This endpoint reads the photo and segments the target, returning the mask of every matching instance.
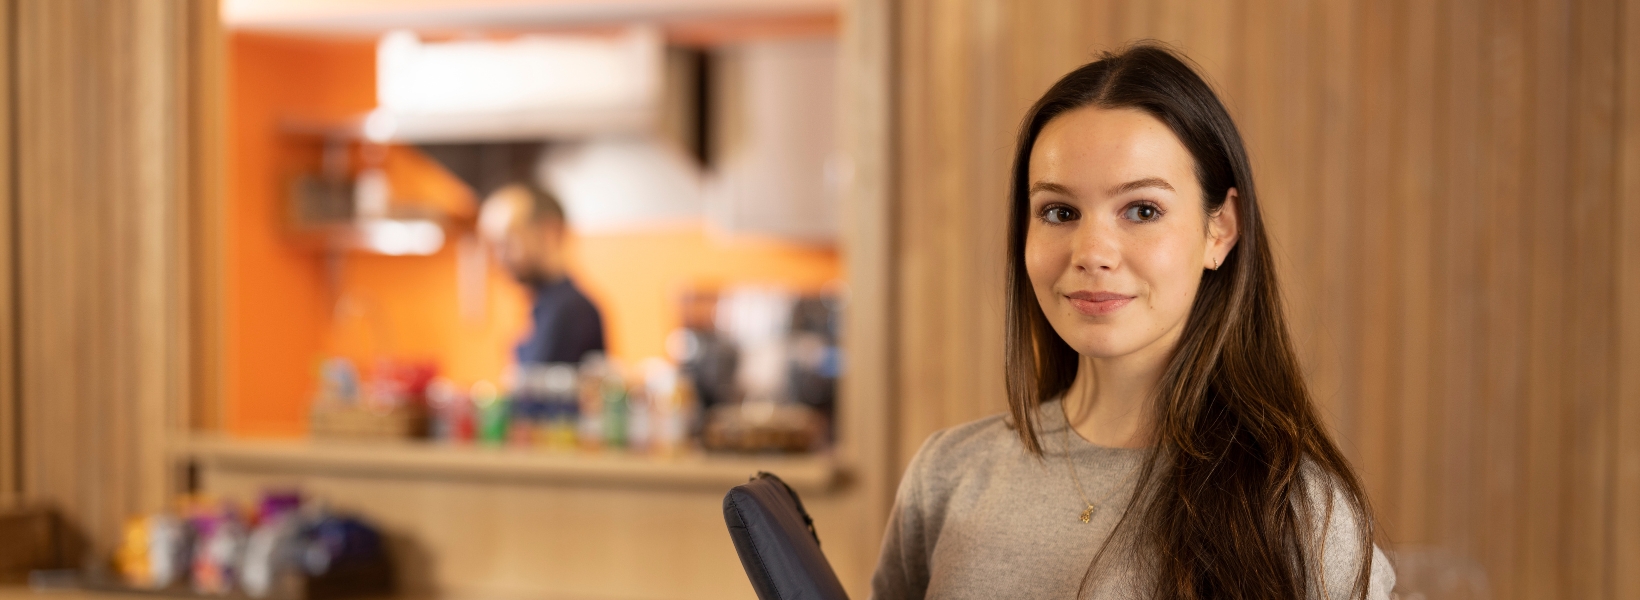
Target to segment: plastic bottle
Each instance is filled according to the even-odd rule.
[[[628,409],[627,386],[619,369],[612,364],[604,375],[602,385],[603,423],[604,436],[603,443],[604,447],[612,449],[625,449],[627,445],[627,425]]]
[[[496,387],[488,382],[479,382],[473,386],[472,396],[476,415],[478,441],[485,444],[498,445],[503,441],[507,427],[509,402],[499,395]]]
[[[448,443],[456,439],[457,412],[460,408],[458,404],[459,393],[454,383],[444,378],[436,378],[427,385],[426,392],[430,420],[429,427],[429,438],[434,441]]]
[[[653,423],[653,438],[651,446],[653,452],[664,455],[676,454],[687,446],[697,407],[693,383],[679,369],[666,362],[657,360],[646,364],[646,384],[649,390]]]
[[[543,382],[544,396],[546,403],[546,419],[549,447],[561,450],[571,450],[577,446],[577,430],[579,409],[577,397],[577,375],[575,366],[565,363],[549,365],[544,375]]]
[[[652,401],[643,379],[639,379],[630,383],[627,398],[627,448],[635,452],[646,452],[650,450],[653,434]]]
[[[515,447],[528,448],[536,443],[537,432],[543,400],[542,382],[546,366],[538,364],[529,364],[521,367],[510,397],[510,404],[508,408],[507,445]]]
[[[603,408],[603,380],[606,369],[605,359],[601,353],[594,352],[581,362],[577,374],[577,398],[578,402],[577,425],[577,444],[584,450],[598,450],[602,448],[604,439]]]

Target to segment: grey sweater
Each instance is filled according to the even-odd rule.
[[[1039,420],[1044,460],[1032,457],[999,414],[933,434],[921,447],[901,481],[872,584],[873,599],[1040,598],[1074,598],[1095,554],[1112,532],[1134,488],[1133,474],[1142,460],[1143,450],[1095,446],[1068,430],[1058,401],[1043,404]],[[1326,524],[1317,526],[1316,535],[1326,535],[1320,551],[1325,591],[1312,589],[1310,598],[1345,599],[1361,561],[1354,517],[1342,508],[1335,490],[1332,503],[1318,491],[1309,500]],[[1129,558],[1113,543],[1083,595],[1100,600],[1138,598],[1138,578]],[[1387,599],[1396,579],[1386,557],[1374,546],[1368,599]],[[1066,459],[1066,447],[1084,491],[1096,508],[1089,523],[1079,520],[1086,506],[1075,486]]]

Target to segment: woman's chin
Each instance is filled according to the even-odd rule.
[[[1102,359],[1117,358],[1131,354],[1139,349],[1143,345],[1132,340],[1102,337],[1089,339],[1067,340],[1068,344],[1081,356],[1085,358]]]

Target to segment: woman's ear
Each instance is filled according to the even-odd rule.
[[[1225,262],[1226,257],[1235,245],[1239,235],[1239,193],[1234,187],[1227,191],[1225,200],[1217,212],[1208,216],[1208,242],[1203,264],[1206,268],[1215,270]]]

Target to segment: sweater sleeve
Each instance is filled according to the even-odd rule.
[[[1322,576],[1315,579],[1308,597],[1325,600],[1353,600],[1352,591],[1363,560],[1370,560],[1370,572],[1366,596],[1367,600],[1389,600],[1396,581],[1395,571],[1384,554],[1374,543],[1369,556],[1363,557],[1360,545],[1360,523],[1356,515],[1348,506],[1342,491],[1317,469],[1308,469],[1312,488],[1307,494],[1310,504],[1308,512],[1315,524],[1312,528],[1316,542],[1310,546],[1314,555],[1310,560],[1319,560]]]
[[[930,575],[929,560],[934,540],[928,529],[930,521],[926,479],[930,448],[941,433],[936,433],[927,441],[913,458],[900,482],[885,532],[877,567],[873,576],[871,598],[878,600],[921,600],[926,594]]]

